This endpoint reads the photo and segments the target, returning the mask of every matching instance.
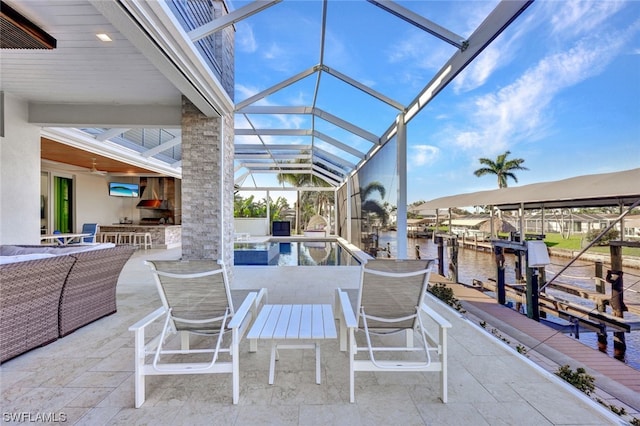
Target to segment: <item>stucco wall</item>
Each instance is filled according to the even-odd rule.
[[[88,175],[83,173],[77,174],[74,183],[76,186],[76,204],[77,208],[75,225],[77,231],[80,231],[83,223],[95,223],[107,225],[119,222],[120,217],[126,217],[137,222],[139,219],[139,211],[135,208],[138,198],[112,197],[108,195],[108,184],[109,180],[101,176]],[[132,183],[137,183],[138,178],[114,178],[113,181]]]
[[[43,164],[42,171],[48,173],[50,190],[52,181],[55,176],[73,179],[74,214],[74,224],[73,231],[80,233],[83,223],[97,223],[103,225],[110,225],[114,223],[118,223],[121,217],[125,217],[137,223],[140,216],[139,210],[135,208],[139,198],[112,197],[108,195],[108,181],[114,181],[132,183],[139,183],[139,177],[122,177],[112,178],[95,175],[84,172],[72,172],[51,164]],[[50,209],[48,217],[53,213]],[[54,229],[48,229],[50,233]],[[51,208],[51,202],[48,207]]]
[[[269,228],[269,222],[267,218],[234,218],[234,233],[247,233],[253,236],[266,236],[270,235]]]
[[[27,103],[8,94],[4,94],[4,124],[5,130],[4,137],[0,137],[0,244],[40,244],[40,197],[30,195],[39,193],[40,185],[40,127],[28,124],[28,110]]]

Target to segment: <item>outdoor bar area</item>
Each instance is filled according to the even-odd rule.
[[[120,237],[120,241],[126,241],[126,243],[133,243],[134,235],[144,238],[145,234],[149,234],[150,245],[155,248],[162,248],[167,249],[176,248],[181,246],[181,225],[164,225],[140,224],[136,225],[130,224],[120,224],[116,225],[100,225],[100,232],[106,239],[110,235],[114,238]]]

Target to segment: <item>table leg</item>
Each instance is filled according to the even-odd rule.
[[[272,343],[271,354],[270,363],[269,380],[269,384],[273,386],[274,380],[275,369],[276,349],[276,343]]]
[[[317,384],[321,384],[321,361],[320,363],[321,357],[320,351],[320,347],[316,342],[315,346],[316,354],[316,382]]]

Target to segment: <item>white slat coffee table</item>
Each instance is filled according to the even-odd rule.
[[[267,339],[272,340],[269,379],[269,384],[274,384],[275,362],[278,349],[316,349],[316,383],[321,384],[320,361],[320,348],[318,343],[281,344],[277,341],[290,340],[312,340],[335,339],[337,335],[331,304],[288,304],[268,305],[263,306],[254,323],[246,336],[249,339]]]

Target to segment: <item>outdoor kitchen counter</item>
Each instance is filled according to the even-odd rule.
[[[152,247],[170,249],[180,247],[181,243],[181,225],[158,225],[124,224],[117,225],[100,225],[100,232],[136,233],[151,233]]]

